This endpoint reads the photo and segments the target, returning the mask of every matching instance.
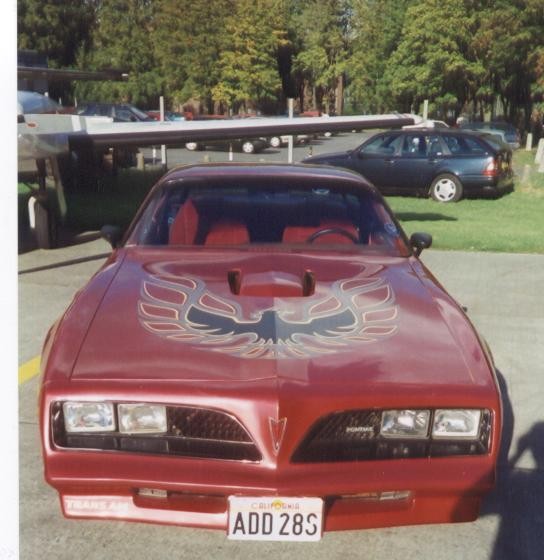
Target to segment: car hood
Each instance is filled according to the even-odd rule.
[[[344,160],[350,156],[352,152],[351,150],[346,150],[348,151],[336,152],[313,156],[304,159],[302,163],[311,164],[323,164],[332,162],[340,160]]]
[[[206,249],[196,250],[131,248],[120,250],[126,253],[88,328],[72,372],[72,380],[112,380],[140,382],[243,382],[269,379],[300,383],[357,385],[362,384],[435,386],[439,384],[463,386],[476,384],[472,362],[480,360],[474,336],[461,344],[450,323],[468,322],[458,307],[421,273],[422,267],[415,258],[371,256],[351,249],[346,252],[273,250],[263,248],[262,252]]]

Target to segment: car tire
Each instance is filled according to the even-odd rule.
[[[269,145],[274,148],[279,148],[281,145],[281,140],[279,137],[275,136],[276,137],[271,137],[269,141]]]
[[[430,191],[430,195],[435,201],[444,203],[451,202],[457,202],[463,197],[463,188],[461,183],[455,175],[449,174],[441,174],[434,179],[431,185]]]
[[[247,154],[251,154],[255,152],[255,145],[250,141],[244,141],[242,145],[242,151]]]
[[[185,148],[190,151],[198,151],[202,149],[202,147],[199,143],[195,142],[188,142],[185,144]]]

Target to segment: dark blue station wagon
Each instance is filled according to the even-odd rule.
[[[509,146],[491,135],[448,129],[419,129],[415,130],[397,130],[378,133],[353,150],[345,152],[318,155],[305,159],[303,163],[325,164],[347,168],[358,172],[371,182],[384,194],[420,195],[429,196],[439,202],[456,202],[464,196],[483,194],[497,195],[502,191],[511,189],[513,185],[512,152]]]

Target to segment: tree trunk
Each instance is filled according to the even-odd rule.
[[[338,80],[335,95],[335,104],[334,111],[336,115],[342,115],[344,107],[344,74],[342,73],[338,78]]]

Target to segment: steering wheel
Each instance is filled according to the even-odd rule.
[[[324,235],[333,234],[338,234],[343,236],[347,238],[354,243],[357,243],[358,241],[357,237],[349,231],[343,228],[339,227],[335,227],[331,228],[324,228],[317,231],[312,234],[306,239],[306,243],[312,243],[318,238]]]

